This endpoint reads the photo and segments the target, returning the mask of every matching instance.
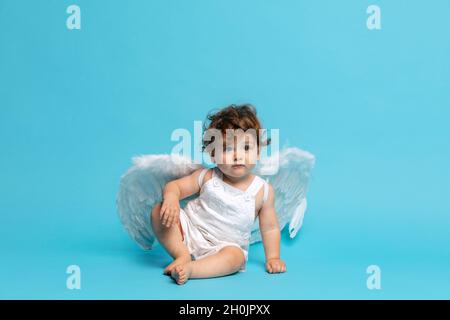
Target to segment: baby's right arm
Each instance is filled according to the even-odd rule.
[[[171,181],[165,185],[163,192],[163,201],[160,212],[160,217],[162,221],[162,224],[169,228],[174,224],[178,224],[180,210],[179,201],[196,193],[199,192],[200,188],[198,184],[198,178],[203,168],[200,168],[189,175],[175,180]]]

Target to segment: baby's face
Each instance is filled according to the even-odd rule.
[[[245,176],[250,173],[255,166],[260,157],[256,138],[254,134],[244,133],[239,133],[229,140],[225,141],[222,154],[223,155],[217,154],[221,161],[217,158],[215,158],[218,167],[225,175],[238,178]]]

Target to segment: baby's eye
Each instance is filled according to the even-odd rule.
[[[246,150],[244,151],[249,151],[251,149],[250,145],[245,145],[244,149]]]

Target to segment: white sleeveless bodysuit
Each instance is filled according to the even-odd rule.
[[[245,262],[238,272],[245,272],[245,266],[248,260],[249,241],[252,227],[256,217],[255,212],[255,197],[259,190],[264,186],[264,194],[263,201],[266,201],[268,194],[268,183],[259,176],[255,176],[249,187],[244,191],[232,186],[224,181],[222,172],[215,166],[212,174],[212,178],[203,184],[203,179],[208,169],[202,170],[198,180],[200,188],[200,193],[198,197],[188,202],[185,207],[180,210],[180,220],[183,236],[183,242],[188,248],[193,259],[197,260],[217,252],[225,246],[236,246],[242,249],[245,257]]]

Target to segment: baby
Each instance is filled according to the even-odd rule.
[[[252,225],[259,215],[259,224],[266,257],[265,267],[268,273],[280,273],[286,271],[286,265],[280,258],[280,231],[274,204],[274,192],[272,186],[260,177],[251,172],[260,158],[260,148],[271,141],[260,141],[259,132],[261,128],[254,106],[247,104],[237,106],[232,105],[208,116],[209,123],[203,139],[203,149],[207,150],[216,166],[211,169],[201,168],[189,175],[166,183],[163,192],[163,201],[153,207],[151,214],[152,228],[159,242],[174,259],[164,270],[164,274],[169,275],[180,285],[185,283],[190,278],[205,278],[216,277],[244,271],[248,256],[248,250]],[[199,192],[198,197],[188,202],[184,208],[180,208],[179,201]],[[209,140],[207,133],[216,132]]]

